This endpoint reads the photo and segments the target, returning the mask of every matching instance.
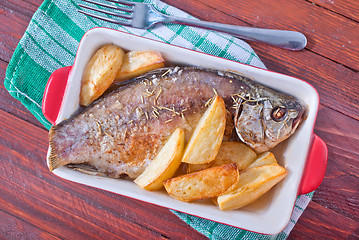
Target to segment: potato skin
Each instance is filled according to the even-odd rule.
[[[248,166],[248,170],[250,168],[259,167],[265,165],[274,164],[272,163],[277,163],[276,159],[273,153],[269,152],[266,152],[259,154],[255,160]]]
[[[223,99],[218,95],[216,95],[213,101],[206,111],[202,116],[195,129],[186,147],[182,161],[183,162],[191,164],[201,164],[208,163],[214,160],[217,155],[221,145],[224,134],[226,123],[226,107]]]
[[[216,158],[212,161],[208,163],[202,164],[187,164],[187,173],[189,173],[220,165],[232,163],[233,162],[237,164],[239,171],[243,170],[247,168],[249,164],[251,164],[257,155],[252,149],[245,144],[241,142],[222,142]]]
[[[120,69],[117,73],[115,78],[115,82],[121,82],[141,75],[145,73],[155,69],[164,67],[164,60],[160,52],[156,51],[130,51],[125,54],[124,59],[122,65]]]
[[[91,104],[95,100],[102,95],[113,82],[122,64],[125,53],[121,48],[111,44],[104,46],[97,50],[94,55],[88,63],[84,71],[81,85],[80,100],[80,105],[87,106]]]
[[[163,181],[169,179],[174,175],[181,163],[181,161],[185,144],[185,140],[184,131],[178,127],[172,134],[168,141],[156,156],[155,158],[140,176],[133,181],[142,188],[151,191],[158,190],[163,187]]]
[[[206,199],[216,197],[225,192],[234,184],[238,181],[239,174],[237,165],[234,163],[229,164],[225,164],[220,166],[210,168],[192,173],[169,179],[163,182],[165,188],[169,195],[178,200],[186,202],[190,202],[195,200]]]
[[[229,210],[238,209],[247,205],[253,202],[264,194],[268,191],[275,185],[283,179],[287,174],[287,170],[276,163],[267,165],[263,165],[258,167],[251,168],[241,172],[239,175],[239,181],[235,184],[225,193],[217,198],[217,204],[221,210]]]

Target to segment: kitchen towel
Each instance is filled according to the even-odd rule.
[[[51,126],[42,113],[41,107],[43,93],[48,79],[52,72],[62,67],[73,65],[78,45],[85,32],[95,27],[105,27],[119,30],[148,38],[210,54],[258,67],[265,68],[263,63],[247,43],[232,36],[212,31],[174,24],[161,24],[147,30],[137,29],[114,24],[88,17],[78,12],[80,0],[45,0],[33,16],[25,33],[18,45],[7,68],[4,84],[11,95],[20,101],[48,130]],[[178,212],[171,211],[195,229],[211,239],[283,239],[287,237],[312,197],[312,193],[298,197],[291,219],[287,227],[279,235],[261,235]],[[194,18],[184,12],[160,1],[148,0],[144,2],[152,4],[163,13],[179,17]]]

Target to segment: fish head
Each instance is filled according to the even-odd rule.
[[[240,102],[238,103],[235,118],[235,127],[238,137],[258,153],[267,151],[293,134],[302,120],[305,109],[301,103],[294,97],[284,94],[278,94],[273,93],[263,97],[254,98],[242,97]]]

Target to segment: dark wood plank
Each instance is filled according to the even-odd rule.
[[[359,79],[359,73],[329,59],[327,55],[323,56],[313,52],[313,50],[307,50],[296,52],[281,49],[262,44],[250,42],[251,45],[262,60],[269,70],[275,71],[302,79],[310,83],[316,88],[319,93],[322,104],[357,119],[359,119],[359,82],[355,80]],[[284,28],[283,23],[277,25],[274,17],[279,23],[281,19],[286,19],[286,11],[275,11],[267,13],[263,9],[268,3],[262,3],[263,7],[257,7],[265,12],[257,12],[256,7],[262,1],[241,2],[221,4],[216,1],[200,2],[194,2],[187,0],[179,2],[170,0],[165,1],[181,9],[188,9],[187,12],[203,20],[211,21],[215,21],[232,24],[245,25],[240,19],[255,21],[256,17],[251,15],[265,16],[265,19],[261,19],[262,24],[257,25],[252,22],[255,26],[262,27],[268,27],[272,23],[274,28]],[[347,56],[347,52],[334,46],[331,47],[336,51],[340,52],[341,56]],[[315,39],[319,38],[314,34],[309,33],[308,37]],[[296,18],[301,19],[302,17],[293,13]],[[277,3],[277,1],[271,1],[270,4]],[[303,26],[308,26],[308,23],[303,23]],[[268,21],[267,26],[262,26]],[[359,52],[359,50],[356,50],[352,53]],[[293,27],[294,30],[302,30],[298,29]],[[226,7],[225,10],[220,8]],[[232,10],[226,9],[231,7]],[[218,4],[218,8],[214,5]]]
[[[6,8],[10,9],[15,12],[19,13],[24,16],[31,17],[33,14],[43,2],[43,0],[9,0],[1,2],[2,8]]]
[[[88,223],[85,219],[81,219],[76,214],[67,219],[62,216],[70,213],[71,208],[82,202],[70,202],[68,194],[56,194],[53,189],[51,182],[46,177],[49,173],[43,173],[40,168],[44,169],[46,152],[46,141],[47,135],[46,131],[38,129],[24,122],[14,122],[10,115],[5,113],[1,115],[2,128],[0,130],[1,142],[0,149],[0,156],[2,160],[2,166],[13,166],[10,168],[2,167],[0,176],[2,197],[0,201],[1,208],[13,215],[18,216],[47,232],[51,232],[53,235],[61,237],[68,237],[72,236],[76,238],[83,237],[93,239],[99,232],[108,238],[114,236],[101,229],[94,224]],[[3,139],[7,134],[12,140]],[[41,147],[41,151],[33,151]],[[52,192],[57,195],[49,195]],[[9,122],[10,118],[13,121]],[[22,132],[24,129],[26,133]],[[81,229],[87,226],[87,228]]]
[[[90,239],[106,238],[115,239],[117,235],[126,238],[134,238],[138,235],[147,239],[156,239],[161,238],[161,235],[155,232],[128,221],[122,221],[116,218],[109,213],[91,206],[84,201],[79,199],[75,199],[67,194],[58,193],[50,187],[37,182],[28,175],[26,182],[26,186],[21,186],[20,183],[10,182],[6,182],[4,178],[0,177],[2,184],[2,198],[0,202],[1,207],[6,211],[14,215],[21,216],[25,221],[29,222],[45,231],[61,238]],[[38,187],[48,191],[47,199],[40,199],[47,195],[35,187],[36,182]],[[16,169],[19,177],[19,174],[27,175]],[[55,196],[49,194],[57,194]]]
[[[251,44],[269,69],[275,71],[302,78],[315,86],[319,92],[323,104],[354,118],[359,119],[359,104],[356,100],[359,96],[359,82],[354,80],[359,79],[359,73],[351,70],[337,63],[310,51],[292,52],[260,44],[253,43]],[[235,24],[243,24],[237,17],[233,17],[204,4],[199,2],[183,1],[179,4],[174,1],[166,1],[172,4],[182,5],[177,7],[185,7],[192,10],[188,11],[196,16],[205,16],[204,20],[224,22],[226,21]],[[16,43],[10,49],[11,44],[6,44],[7,48],[0,50],[4,52],[5,56],[0,57],[8,61],[12,52],[15,49]],[[21,33],[25,32],[25,26],[21,25],[22,27],[14,29],[18,32],[17,37],[21,37]],[[241,7],[237,15],[245,15]],[[339,89],[337,82],[339,78],[341,82],[341,86]],[[20,7],[16,5],[11,5],[15,10]],[[9,40],[10,36],[5,35],[6,42]],[[11,19],[8,19],[4,22],[11,22]],[[17,26],[15,21],[13,26]],[[29,16],[24,17],[29,19]]]
[[[311,2],[317,5],[339,14],[351,19],[359,22],[359,14],[358,16],[359,8],[359,3],[358,1],[346,0],[308,0]]]
[[[40,0],[21,1],[11,0],[9,1],[4,1],[0,2],[0,23],[0,37],[1,41],[0,48],[0,79],[4,79],[8,62],[9,62],[14,51],[20,39],[24,33],[32,16],[39,6],[44,1]],[[2,80],[0,87],[0,109],[1,109],[34,124],[36,126],[44,128],[40,122],[18,101],[14,100],[7,91],[4,86]]]
[[[292,231],[288,239],[325,239],[329,240],[344,239],[359,239],[359,222],[343,216],[333,211],[314,202],[311,202],[308,206],[306,210],[303,214],[299,219],[295,227]]]
[[[44,1],[40,0],[31,0],[27,1],[21,0],[9,0],[7,1],[0,1],[0,36],[1,40],[0,49],[0,60],[4,61],[9,62],[12,55],[20,39],[24,33],[29,23],[32,16],[41,4]]]
[[[42,230],[35,227],[31,224],[26,222],[19,218],[0,210],[0,238],[5,239],[42,239],[46,240],[55,239],[60,239]]]
[[[32,16],[36,9],[36,5],[30,4],[23,1],[1,1],[0,4],[0,31],[1,35],[0,54],[0,59],[9,62],[13,52],[15,49],[20,39],[24,33],[27,27]],[[37,1],[39,5],[41,1]]]
[[[265,1],[267,0],[247,1],[242,1],[230,0],[223,4],[219,0],[213,1],[207,1],[201,0],[202,3],[245,22],[256,27],[295,30],[304,33],[308,38],[308,49],[358,71],[359,69],[359,56],[355,53],[359,52],[359,32],[354,30],[359,27],[359,22],[349,20],[349,19],[330,11],[323,11],[323,8],[317,6],[307,1],[289,0]]]
[[[9,211],[12,209],[20,208],[19,212],[9,212],[14,215],[18,214],[22,211],[26,212],[31,211],[28,215],[21,213],[22,218],[27,219],[34,215],[40,216],[44,218],[48,217],[54,225],[59,224],[67,228],[66,223],[57,221],[65,221],[73,214],[75,218],[81,217],[92,221],[96,220],[96,226],[103,226],[103,216],[107,219],[119,221],[122,217],[126,221],[137,222],[149,229],[153,229],[159,232],[163,231],[161,235],[172,234],[177,235],[171,229],[179,229],[179,227],[168,224],[168,219],[174,220],[178,224],[179,220],[170,216],[163,208],[152,206],[146,203],[142,203],[109,193],[59,179],[48,172],[44,160],[46,152],[47,142],[47,132],[30,126],[31,125],[20,120],[14,123],[13,117],[4,112],[0,120],[4,124],[0,131],[0,136],[5,136],[5,130],[10,136],[11,141],[7,139],[0,142],[1,149],[0,155],[6,165],[12,165],[11,169],[2,169],[1,177],[3,175],[1,186],[9,188],[2,190],[8,200],[12,205],[4,207]],[[319,116],[323,116],[322,119],[326,119],[330,113],[334,112],[334,119],[330,118],[327,124],[338,125],[343,122],[346,117],[338,118],[337,113],[331,110],[326,110],[325,108],[320,111]],[[327,200],[319,203],[329,208],[334,204],[340,203],[341,201],[336,202],[336,196],[329,192]],[[344,208],[340,213],[349,216],[357,213]],[[44,227],[44,223],[39,222],[38,225],[43,227],[47,231],[57,236],[52,230],[53,226],[48,229]],[[22,196],[22,202],[14,202],[12,199],[17,199],[19,191]],[[328,169],[336,166],[334,161],[328,164]],[[356,191],[355,185],[350,185],[350,192]],[[335,177],[331,185],[338,185],[342,182],[335,182]],[[11,190],[16,189],[16,194],[11,196]],[[318,131],[318,132],[324,140],[326,135]],[[76,224],[83,226],[80,218]],[[29,150],[33,149],[37,149],[36,146],[41,147],[35,152]],[[151,215],[147,211],[152,208],[154,208]],[[11,179],[11,183],[6,183],[5,179]],[[325,127],[330,132],[333,127]],[[38,197],[32,198],[30,192]],[[21,207],[24,202],[28,205]],[[47,213],[46,208],[52,209]],[[319,188],[316,194],[321,193]],[[325,189],[324,191],[331,191],[331,189]],[[35,202],[36,207],[30,203]],[[346,171],[340,174],[347,174]],[[22,126],[20,130],[17,126]],[[317,201],[316,195],[314,200]],[[22,179],[26,179],[25,183]],[[53,193],[49,196],[49,192]],[[81,206],[79,210],[77,206]],[[56,215],[60,212],[60,216]],[[29,200],[24,201],[24,198]],[[25,128],[23,126],[29,126]]]
[[[270,70],[299,78],[313,85],[319,93],[321,105],[322,104],[326,106],[351,117],[358,120],[359,118],[359,103],[357,99],[359,99],[359,84],[357,80],[359,77],[359,73],[351,70],[341,65],[314,53],[306,50],[299,52],[284,52],[278,48],[262,46],[264,44],[253,43],[251,45],[267,67]]]
[[[299,52],[292,52],[256,43],[251,45],[269,69],[304,79],[316,87],[320,95],[322,104],[318,116],[315,132],[328,144],[329,154],[328,166],[324,181],[314,194],[313,200],[296,225],[289,239],[359,239],[358,212],[358,177],[359,173],[358,136],[359,113],[358,60],[358,1],[348,0],[294,0],[238,2],[232,0],[223,4],[217,0],[203,1],[165,1],[203,20],[260,27],[294,29],[305,33],[309,40],[307,50]],[[131,238],[136,235],[140,238],[203,239],[202,235],[189,227],[166,209],[60,179],[48,172],[44,161],[47,147],[47,132],[40,128],[41,124],[18,102],[13,99],[0,85],[0,158],[1,162],[0,169],[0,219],[6,218],[10,221],[0,221],[0,238],[21,238],[20,232],[13,232],[18,228],[27,233],[33,232],[36,236],[71,238],[75,237],[80,238]],[[0,78],[4,76],[6,66],[33,13],[43,1],[37,0],[21,1],[11,0],[0,2],[0,60]]]
[[[0,86],[0,109],[12,114],[13,115],[31,123],[36,126],[45,129],[43,125],[22,105],[20,101],[15,100],[8,92],[7,89],[5,89],[3,81],[1,81]],[[8,64],[0,59],[0,79],[4,79],[5,77],[6,68]]]
[[[94,238],[98,236],[113,238],[118,235],[125,238],[142,237],[147,239],[172,238],[182,239],[189,236],[193,239],[200,239],[205,237],[184,223],[167,209],[140,202],[111,193],[63,180],[50,173],[45,162],[48,140],[47,132],[0,110],[0,120],[2,124],[0,128],[0,158],[3,166],[11,166],[10,168],[0,167],[0,186],[2,194],[0,201],[0,208],[10,214],[18,217],[49,233],[62,238],[76,237],[81,238]]]
[[[359,183],[359,136],[358,121],[345,116],[327,108],[322,107],[319,111],[315,129],[315,131],[327,144],[329,151],[329,155],[328,164],[324,180],[315,193],[313,200],[318,203],[343,215],[359,222],[359,215],[358,211],[359,201],[358,195]]]

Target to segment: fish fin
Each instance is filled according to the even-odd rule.
[[[49,135],[49,152],[47,158],[47,164],[50,171],[52,171],[61,166],[67,165],[57,156],[57,155],[56,151],[54,147],[53,136],[56,129],[56,126],[54,126],[50,128]]]
[[[84,164],[68,164],[70,165],[66,165],[70,168],[77,171],[88,174],[89,175],[95,176],[99,176],[106,177],[106,174],[98,172],[99,171],[95,168],[91,166]]]

